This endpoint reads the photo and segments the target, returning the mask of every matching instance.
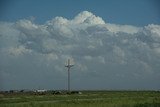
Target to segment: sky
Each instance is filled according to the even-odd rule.
[[[35,17],[36,19],[35,21],[38,23],[43,23],[57,16],[62,16],[66,18],[71,19],[76,15],[82,11],[89,11],[99,16],[100,16],[107,22],[119,24],[129,24],[138,26],[142,26],[153,23],[155,24],[159,24],[160,22],[160,5],[160,1],[158,0],[133,0],[135,1],[129,0],[99,0],[101,1],[95,0],[91,1],[87,0],[47,0],[18,0],[1,0],[0,8],[1,15],[0,20],[7,21],[16,21],[20,19],[24,19],[32,17]]]
[[[67,70],[65,66],[67,59],[71,59],[75,66],[71,68],[71,90],[111,90],[131,89],[134,90],[156,90],[160,89],[160,29],[160,4],[159,0],[98,0],[91,1],[87,0],[81,0],[77,1],[73,0],[5,0],[0,2],[0,90],[23,89],[61,89],[63,90],[67,89]]]

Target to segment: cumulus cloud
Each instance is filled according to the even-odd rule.
[[[76,89],[88,89],[92,88],[97,89],[130,89],[128,88],[155,89],[160,88],[160,84],[158,83],[160,76],[159,69],[160,71],[160,25],[149,24],[149,25],[142,27],[138,27],[130,25],[122,25],[112,24],[104,21],[101,17],[97,16],[92,13],[84,10],[72,19],[68,19],[61,17],[56,17],[41,25],[29,20],[23,19],[16,22],[0,22],[0,71],[2,83],[0,87],[1,89],[20,88],[36,88],[40,87],[60,89],[65,89],[65,85],[67,74],[64,65],[68,58],[74,59],[75,65],[72,70],[72,80],[73,78],[72,86]]]
[[[79,24],[86,24],[93,25],[96,24],[94,25],[101,24],[105,24],[105,23],[102,18],[99,17],[94,15],[90,12],[86,11],[84,11],[80,13],[72,20],[72,23]]]

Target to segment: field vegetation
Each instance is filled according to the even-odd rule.
[[[0,107],[160,107],[160,92],[158,91],[82,91],[81,90],[82,94],[62,94],[64,93],[58,94],[54,94],[51,92],[47,92],[42,94],[28,93],[10,93],[0,94]]]

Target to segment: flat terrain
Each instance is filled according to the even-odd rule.
[[[32,93],[20,93],[4,94],[0,94],[0,107],[160,107],[160,92],[158,91],[82,91],[81,90],[82,94],[72,94],[70,95],[66,94],[58,95],[54,95],[50,92],[51,93],[45,93],[45,95],[35,95]]]

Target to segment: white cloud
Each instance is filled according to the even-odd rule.
[[[102,18],[99,17],[94,15],[90,12],[86,11],[84,11],[80,13],[70,22],[77,24],[87,24],[91,25],[98,24],[105,24],[105,23]]]
[[[106,28],[110,31],[115,33],[122,32],[132,34],[136,33],[142,28],[138,27],[137,27],[129,25],[123,25],[109,24],[110,23],[106,24]]]
[[[34,80],[35,76],[31,77],[34,73],[38,76],[39,81],[44,80],[43,84],[47,84],[48,76],[53,75],[53,78],[58,80],[55,83],[59,84],[58,79],[65,81],[66,70],[64,66],[68,58],[74,59],[75,65],[72,70],[73,70],[73,75],[78,76],[72,78],[77,78],[77,80],[88,81],[92,81],[96,84],[95,78],[97,78],[98,82],[102,81],[109,81],[114,84],[118,83],[120,78],[123,81],[133,81],[136,77],[144,77],[143,84],[149,84],[145,81],[153,82],[154,81],[156,85],[159,79],[155,79],[147,80],[147,78],[157,78],[160,74],[158,71],[160,70],[159,66],[160,62],[160,25],[151,24],[147,26],[142,27],[138,27],[130,25],[120,25],[107,23],[101,18],[88,11],[85,11],[80,13],[72,19],[68,19],[61,17],[57,17],[52,19],[41,25],[28,20],[21,20],[12,23],[8,22],[0,22],[0,72],[3,76],[4,71],[11,75],[17,75],[17,80],[15,80],[20,88],[20,83],[17,81],[22,81],[18,76],[26,78],[31,78],[31,80]],[[4,81],[5,84],[7,79],[13,76],[5,78],[1,77]],[[143,80],[139,78],[136,83],[139,84],[138,81]],[[158,87],[153,85],[150,84],[151,87]],[[35,86],[33,82],[31,87]],[[83,87],[87,89],[87,85]],[[110,81],[115,79],[115,82]],[[51,78],[50,82],[54,80]],[[3,87],[6,88],[12,88],[10,87]],[[83,86],[83,82],[81,85]]]
[[[159,25],[150,24],[147,26],[145,26],[145,29],[149,30],[150,32],[158,36],[160,36],[160,29],[159,31],[160,27]]]

